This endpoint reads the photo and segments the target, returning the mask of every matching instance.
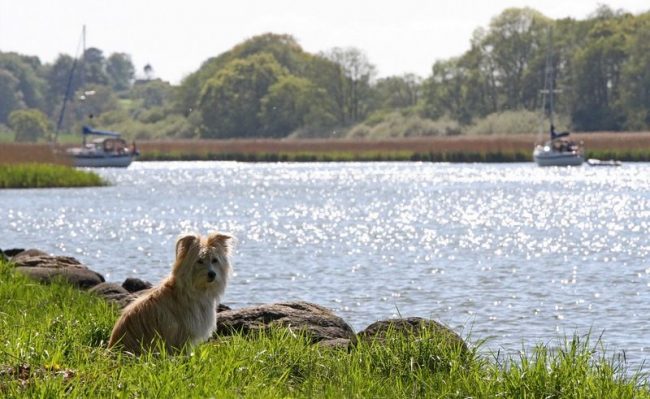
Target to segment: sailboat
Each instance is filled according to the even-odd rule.
[[[566,131],[562,132],[556,132],[554,122],[554,94],[561,91],[554,89],[554,70],[552,64],[552,49],[547,53],[545,76],[545,88],[541,91],[544,96],[548,95],[549,105],[549,109],[548,114],[550,126],[549,130],[551,138],[542,144],[537,144],[534,149],[533,153],[533,157],[538,166],[580,166],[584,161],[584,146],[582,142],[577,142],[570,139],[570,132]],[[549,43],[551,34],[549,31]],[[547,102],[543,101],[544,105]]]
[[[128,167],[139,154],[134,142],[130,148],[125,140],[120,137],[121,133],[97,129],[87,125],[82,126],[82,146],[67,149],[66,154],[72,157],[74,166],[79,167]],[[57,126],[57,134],[60,129],[64,114],[67,102],[70,97],[71,86],[77,63],[75,58],[69,77],[65,95]],[[82,60],[85,53],[86,26],[83,26],[82,35],[83,50],[81,54]],[[87,136],[99,136],[88,143]],[[89,91],[82,96],[82,100],[87,95],[91,95],[95,92]]]
[[[139,153],[134,144],[130,149],[126,141],[120,137],[120,133],[95,129],[88,126],[83,126],[82,133],[84,138],[82,147],[70,148],[66,150],[67,154],[73,157],[74,166],[79,167],[128,167],[134,159]],[[87,143],[86,137],[90,135],[100,136]]]

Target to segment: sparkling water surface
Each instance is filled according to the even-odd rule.
[[[624,352],[630,364],[642,364],[650,348],[650,271],[648,230],[650,223],[650,164],[626,164],[621,167],[540,168],[532,164],[352,163],[254,164],[227,162],[136,162],[127,169],[95,169],[113,184],[107,188],[0,190],[0,248],[33,247],[55,254],[72,255],[113,282],[133,275],[156,283],[170,271],[176,237],[183,232],[226,231],[238,237],[233,259],[235,270],[223,302],[233,307],[290,300],[305,300],[329,307],[358,330],[377,320],[399,316],[417,316],[438,319],[472,341],[487,339],[486,348],[513,351],[536,344],[557,342],[575,333],[602,336],[608,352]]]

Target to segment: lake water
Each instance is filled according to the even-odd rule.
[[[471,340],[488,339],[487,348],[511,351],[539,343],[557,343],[566,335],[591,333],[594,340],[602,335],[609,354],[624,351],[631,364],[641,364],[650,349],[650,259],[650,164],[626,164],[618,168],[540,168],[532,164],[352,163],[253,164],[226,162],[187,162],[135,163],[128,169],[96,170],[114,184],[110,187],[79,189],[0,190],[0,248],[35,247],[52,253],[74,256],[113,282],[133,275],[156,283],[170,271],[176,238],[181,232],[218,230],[232,233],[239,239],[233,257],[235,272],[223,301],[233,307],[290,300],[305,300],[329,307],[358,330],[377,320],[397,316],[420,316],[440,320]]]

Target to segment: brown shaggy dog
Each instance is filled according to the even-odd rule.
[[[116,346],[136,354],[156,348],[156,341],[160,340],[168,352],[175,353],[187,344],[194,345],[209,338],[216,326],[216,308],[225,288],[230,269],[229,257],[231,237],[220,233],[212,233],[206,237],[195,235],[186,235],[179,238],[176,244],[176,258],[171,275],[164,280],[160,284],[141,296],[125,308],[113,329],[109,342],[109,348]]]

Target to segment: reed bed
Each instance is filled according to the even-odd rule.
[[[87,187],[102,186],[107,184],[100,176],[92,172],[79,170],[63,165],[29,163],[27,164],[0,164],[0,189],[5,188],[39,188],[62,187]]]
[[[535,135],[496,135],[492,136],[465,136],[370,140],[332,139],[308,139],[274,140],[268,139],[144,141],[138,144],[142,153],[141,160],[230,160],[254,162],[259,161],[274,162],[285,161],[410,161],[459,162],[521,162],[532,161],[532,147],[542,139]],[[591,158],[616,159],[627,161],[650,161],[650,133],[638,133],[589,133],[575,134],[573,139],[583,141],[587,149],[587,156]]]
[[[64,154],[64,152],[48,144],[42,143],[2,143],[0,146],[0,164],[38,163],[42,163],[72,166],[72,159]]]
[[[10,264],[0,260],[0,298],[2,302],[0,327],[0,398],[61,397],[78,398],[97,397],[176,397],[353,398],[456,397],[497,398],[650,398],[647,382],[640,372],[628,372],[618,358],[607,358],[585,337],[570,338],[556,350],[542,344],[529,353],[510,358],[480,353],[479,347],[463,353],[458,346],[444,345],[431,331],[418,338],[389,333],[383,342],[361,342],[350,350],[333,349],[310,344],[305,337],[287,330],[279,330],[247,337],[239,336],[207,342],[178,356],[162,354],[135,357],[107,350],[106,343],[118,311],[100,298],[58,282],[48,285],[37,284],[14,272]]]
[[[347,139],[281,139],[184,140],[138,141],[142,161],[189,160],[231,160],[247,162],[261,162],[360,161],[421,161],[444,162],[532,162],[532,148],[547,137],[531,134],[520,135],[454,136],[373,140]],[[601,132],[573,134],[574,140],[584,141],[588,158],[615,159],[626,161],[650,161],[650,132],[630,132],[622,133]],[[13,163],[38,162],[71,165],[71,158],[64,156],[61,145],[57,151],[45,144],[0,144],[0,164]]]

